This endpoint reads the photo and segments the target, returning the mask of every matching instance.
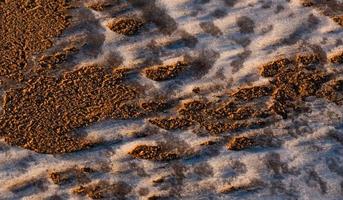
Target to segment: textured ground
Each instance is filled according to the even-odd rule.
[[[0,0],[0,104],[0,199],[222,199],[343,199],[343,4],[341,0],[122,0]]]

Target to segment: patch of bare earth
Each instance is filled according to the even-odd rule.
[[[80,137],[76,136],[75,130],[88,125],[92,123],[107,119],[121,119],[136,118],[142,115],[142,113],[136,99],[138,94],[137,88],[127,85],[123,82],[125,77],[126,70],[122,69],[105,68],[98,66],[87,66],[77,70],[66,73],[60,79],[53,77],[45,77],[43,76],[33,80],[29,80],[27,85],[22,88],[12,89],[6,92],[4,97],[3,108],[4,113],[0,117],[1,134],[9,144],[15,145],[43,153],[65,153],[87,148],[92,142]]]
[[[108,1],[103,1],[103,0],[101,1],[97,0],[99,1],[92,2],[87,5],[87,7],[96,11],[103,11],[108,8],[112,6],[112,4]]]
[[[239,151],[237,150],[242,150],[248,148],[249,148],[255,145],[254,139],[253,141],[252,139],[245,137],[232,137],[234,138],[230,139],[227,145],[227,148],[230,150]]]
[[[145,68],[144,71],[145,76],[150,79],[156,81],[164,81],[169,80],[178,76],[188,65],[187,63],[181,61],[174,64],[168,65],[154,66]]]
[[[162,145],[151,146],[145,145],[137,145],[133,150],[129,152],[129,154],[136,158],[143,159],[158,161],[166,161],[175,159],[179,157],[179,155],[178,154],[167,149]]]
[[[334,53],[331,55],[330,55],[329,59],[331,63],[336,64],[343,64],[343,51],[339,51],[341,52]]]
[[[128,70],[120,68],[99,66],[84,66],[76,70],[67,72],[58,77],[42,74],[33,68],[53,69],[55,65],[62,64],[66,57],[78,50],[71,48],[39,59],[38,66],[34,66],[32,55],[36,53],[42,53],[52,45],[52,39],[58,36],[68,25],[67,9],[70,7],[67,1],[49,1],[37,0],[30,3],[23,1],[10,1],[0,4],[0,8],[4,14],[0,16],[1,28],[1,65],[0,77],[2,85],[9,85],[5,90],[0,118],[1,135],[7,143],[36,151],[42,153],[67,153],[87,148],[100,141],[90,141],[81,134],[78,130],[93,123],[109,119],[128,119],[146,117],[153,113],[157,113],[170,107],[168,100],[141,101],[145,98],[139,86],[127,81]],[[311,96],[316,96],[338,103],[342,101],[342,84],[340,80],[323,70],[321,57],[315,53],[302,53],[293,58],[280,58],[261,66],[260,75],[270,80],[268,84],[257,86],[242,86],[223,95],[226,97],[213,102],[206,99],[189,101],[178,106],[176,115],[155,117],[149,119],[150,123],[166,130],[186,129],[195,126],[200,132],[204,131],[211,134],[217,134],[249,128],[262,127],[267,125],[278,116],[286,117],[307,110],[302,106],[305,98]],[[177,78],[190,64],[196,72],[199,66],[207,69],[207,64],[201,61],[179,62],[173,64],[148,67],[143,70],[143,75],[154,81],[163,81]],[[127,35],[135,35],[143,25],[142,21],[134,17],[115,18],[109,25],[110,29],[120,34]],[[139,1],[129,1],[133,6],[143,10],[145,19],[150,22],[156,23],[162,30],[167,29],[173,31],[175,27],[162,25],[162,21],[170,19],[165,15],[160,21],[150,7],[156,7],[155,3],[143,3]],[[159,161],[164,157],[163,150],[158,146],[141,146],[142,158],[147,158],[151,155],[160,156]],[[240,17],[236,22],[242,33],[252,33],[254,29],[254,22],[247,17]],[[343,56],[338,53],[329,58],[332,63],[340,64]],[[13,88],[10,86],[13,81],[23,82],[21,86]],[[44,13],[51,13],[43,20],[39,17]],[[18,42],[16,35],[24,35]],[[53,22],[57,25],[52,28],[48,25]],[[134,151],[135,158],[141,155]],[[25,22],[19,27],[17,22]],[[105,9],[101,7],[92,9],[100,10]]]
[[[279,58],[261,66],[260,75],[269,79],[269,83],[259,86],[242,87],[234,90],[226,95],[226,100],[210,101],[205,99],[201,100],[191,100],[179,106],[176,116],[162,117],[150,119],[150,123],[167,130],[186,129],[192,127],[200,127],[200,129],[212,134],[217,134],[230,131],[236,131],[242,129],[257,127],[262,127],[267,125],[278,116],[285,118],[291,115],[298,114],[309,110],[304,105],[304,98],[311,96],[315,96],[319,98],[325,98],[338,104],[341,100],[341,81],[335,79],[334,75],[325,71],[322,66],[322,58],[317,54],[313,52],[305,52],[297,54],[294,58]]]
[[[113,199],[111,198],[117,199],[121,199],[125,198],[126,195],[131,192],[132,188],[130,185],[122,181],[111,183],[107,181],[100,181],[96,183],[92,183],[88,185],[83,185],[76,187],[78,188],[73,189],[73,193],[76,194],[83,196],[87,195],[89,198],[96,199],[101,199],[108,198]]]
[[[164,117],[151,119],[149,122],[161,128],[169,130],[182,129],[188,128],[192,126],[196,125],[210,133],[216,134],[221,133],[228,131],[232,131],[237,130],[242,128],[246,128],[255,126],[263,125],[263,120],[255,119],[251,121],[245,120],[248,119],[263,117],[265,116],[260,115],[260,110],[253,106],[245,106],[239,107],[239,102],[226,102],[216,103],[208,101],[199,101],[195,100],[183,104],[178,110],[178,117]]]
[[[78,167],[72,167],[74,168],[69,168],[59,171],[53,171],[49,173],[49,177],[50,179],[54,184],[61,185],[73,183],[85,184],[91,181],[89,175],[94,172],[94,170],[88,167],[76,168]]]
[[[313,7],[320,11],[323,15],[330,17],[333,21],[337,23],[338,25],[343,26],[343,5],[341,1],[339,0],[302,0],[301,2],[304,7]]]
[[[297,55],[295,59],[282,58],[265,65],[261,69],[261,75],[265,77],[272,77],[270,84],[274,85],[275,89],[272,95],[271,103],[269,108],[276,113],[286,118],[289,111],[300,111],[298,106],[305,97],[317,95],[317,91],[327,82],[332,78],[332,74],[330,74],[321,68],[320,60],[318,55],[310,53],[302,53]]]
[[[143,22],[143,21],[135,17],[119,17],[121,18],[114,19],[107,25],[109,29],[116,33],[123,35],[130,36],[137,34],[138,32],[142,27],[144,23]]]
[[[35,53],[41,52],[52,46],[52,39],[60,35],[64,29],[68,26],[70,17],[67,14],[67,10],[69,6],[69,1],[63,0],[50,1],[46,0],[27,1],[25,0],[10,0],[0,4],[0,57],[0,79],[10,79],[19,82],[25,81],[28,72],[32,67],[32,55]],[[50,25],[54,23],[54,27]]]

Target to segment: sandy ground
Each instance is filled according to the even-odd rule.
[[[343,38],[343,2],[339,0],[153,0],[0,0],[0,99],[0,199],[235,199],[326,199],[339,200],[343,198]]]

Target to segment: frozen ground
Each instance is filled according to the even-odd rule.
[[[197,134],[197,128],[165,130],[150,124],[147,118],[104,121],[82,128],[89,138],[103,141],[100,145],[80,151],[57,155],[41,154],[19,147],[9,146],[3,140],[0,144],[0,199],[89,199],[72,191],[82,185],[86,186],[103,180],[112,183],[125,182],[127,191],[123,195],[108,197],[112,199],[263,199],[339,200],[343,198],[343,107],[323,98],[307,97],[303,103],[310,111],[291,115],[286,120],[279,116],[266,126],[238,131],[227,131],[218,135],[210,134]],[[152,96],[156,94],[183,102],[192,99],[206,98],[211,100],[238,87],[263,84],[268,80],[259,75],[260,66],[281,56],[291,56],[304,51],[317,52],[320,48],[320,53],[329,56],[343,50],[343,30],[341,26],[315,6],[304,7],[301,0],[157,0],[137,1],[115,0],[111,1],[100,1],[111,4],[103,10],[98,11],[86,8],[96,1],[79,1],[81,6],[72,10],[75,23],[84,22],[73,30],[68,28],[55,43],[58,47],[67,41],[78,41],[82,49],[67,64],[76,68],[89,64],[116,65],[128,67],[138,71],[148,66],[172,63],[181,59],[186,55],[201,58],[206,62],[206,68],[165,81],[154,81],[139,73],[132,77],[145,88],[145,95]],[[137,144],[154,144],[158,142],[165,142],[184,154],[181,158],[168,161],[154,161],[135,158],[128,154]],[[136,36],[127,37],[113,32],[107,26],[112,19],[122,16],[136,16],[150,19]],[[246,136],[253,135],[266,135],[270,137],[272,145],[254,147],[238,151],[227,150],[226,140],[234,135]],[[91,172],[87,172],[88,181],[79,181],[76,175],[65,175],[69,180],[56,185],[48,174],[83,167],[92,168]],[[343,65],[337,65],[327,62],[322,65],[330,72],[337,73],[338,79],[342,77]],[[174,108],[158,115],[172,115],[176,113]],[[200,145],[206,141],[219,141],[213,145]],[[198,86],[201,90],[200,94],[195,94],[192,90]],[[343,12],[336,9],[335,16],[341,16]],[[142,136],[134,133],[148,132]]]

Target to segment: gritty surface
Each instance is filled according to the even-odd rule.
[[[341,199],[343,192],[342,151],[343,139],[343,64],[342,20],[343,6],[342,1],[300,0],[267,0],[263,1],[245,0],[150,0],[74,0],[0,0],[0,92],[1,98],[0,121],[0,183],[5,187],[0,187],[0,199],[238,199]]]

